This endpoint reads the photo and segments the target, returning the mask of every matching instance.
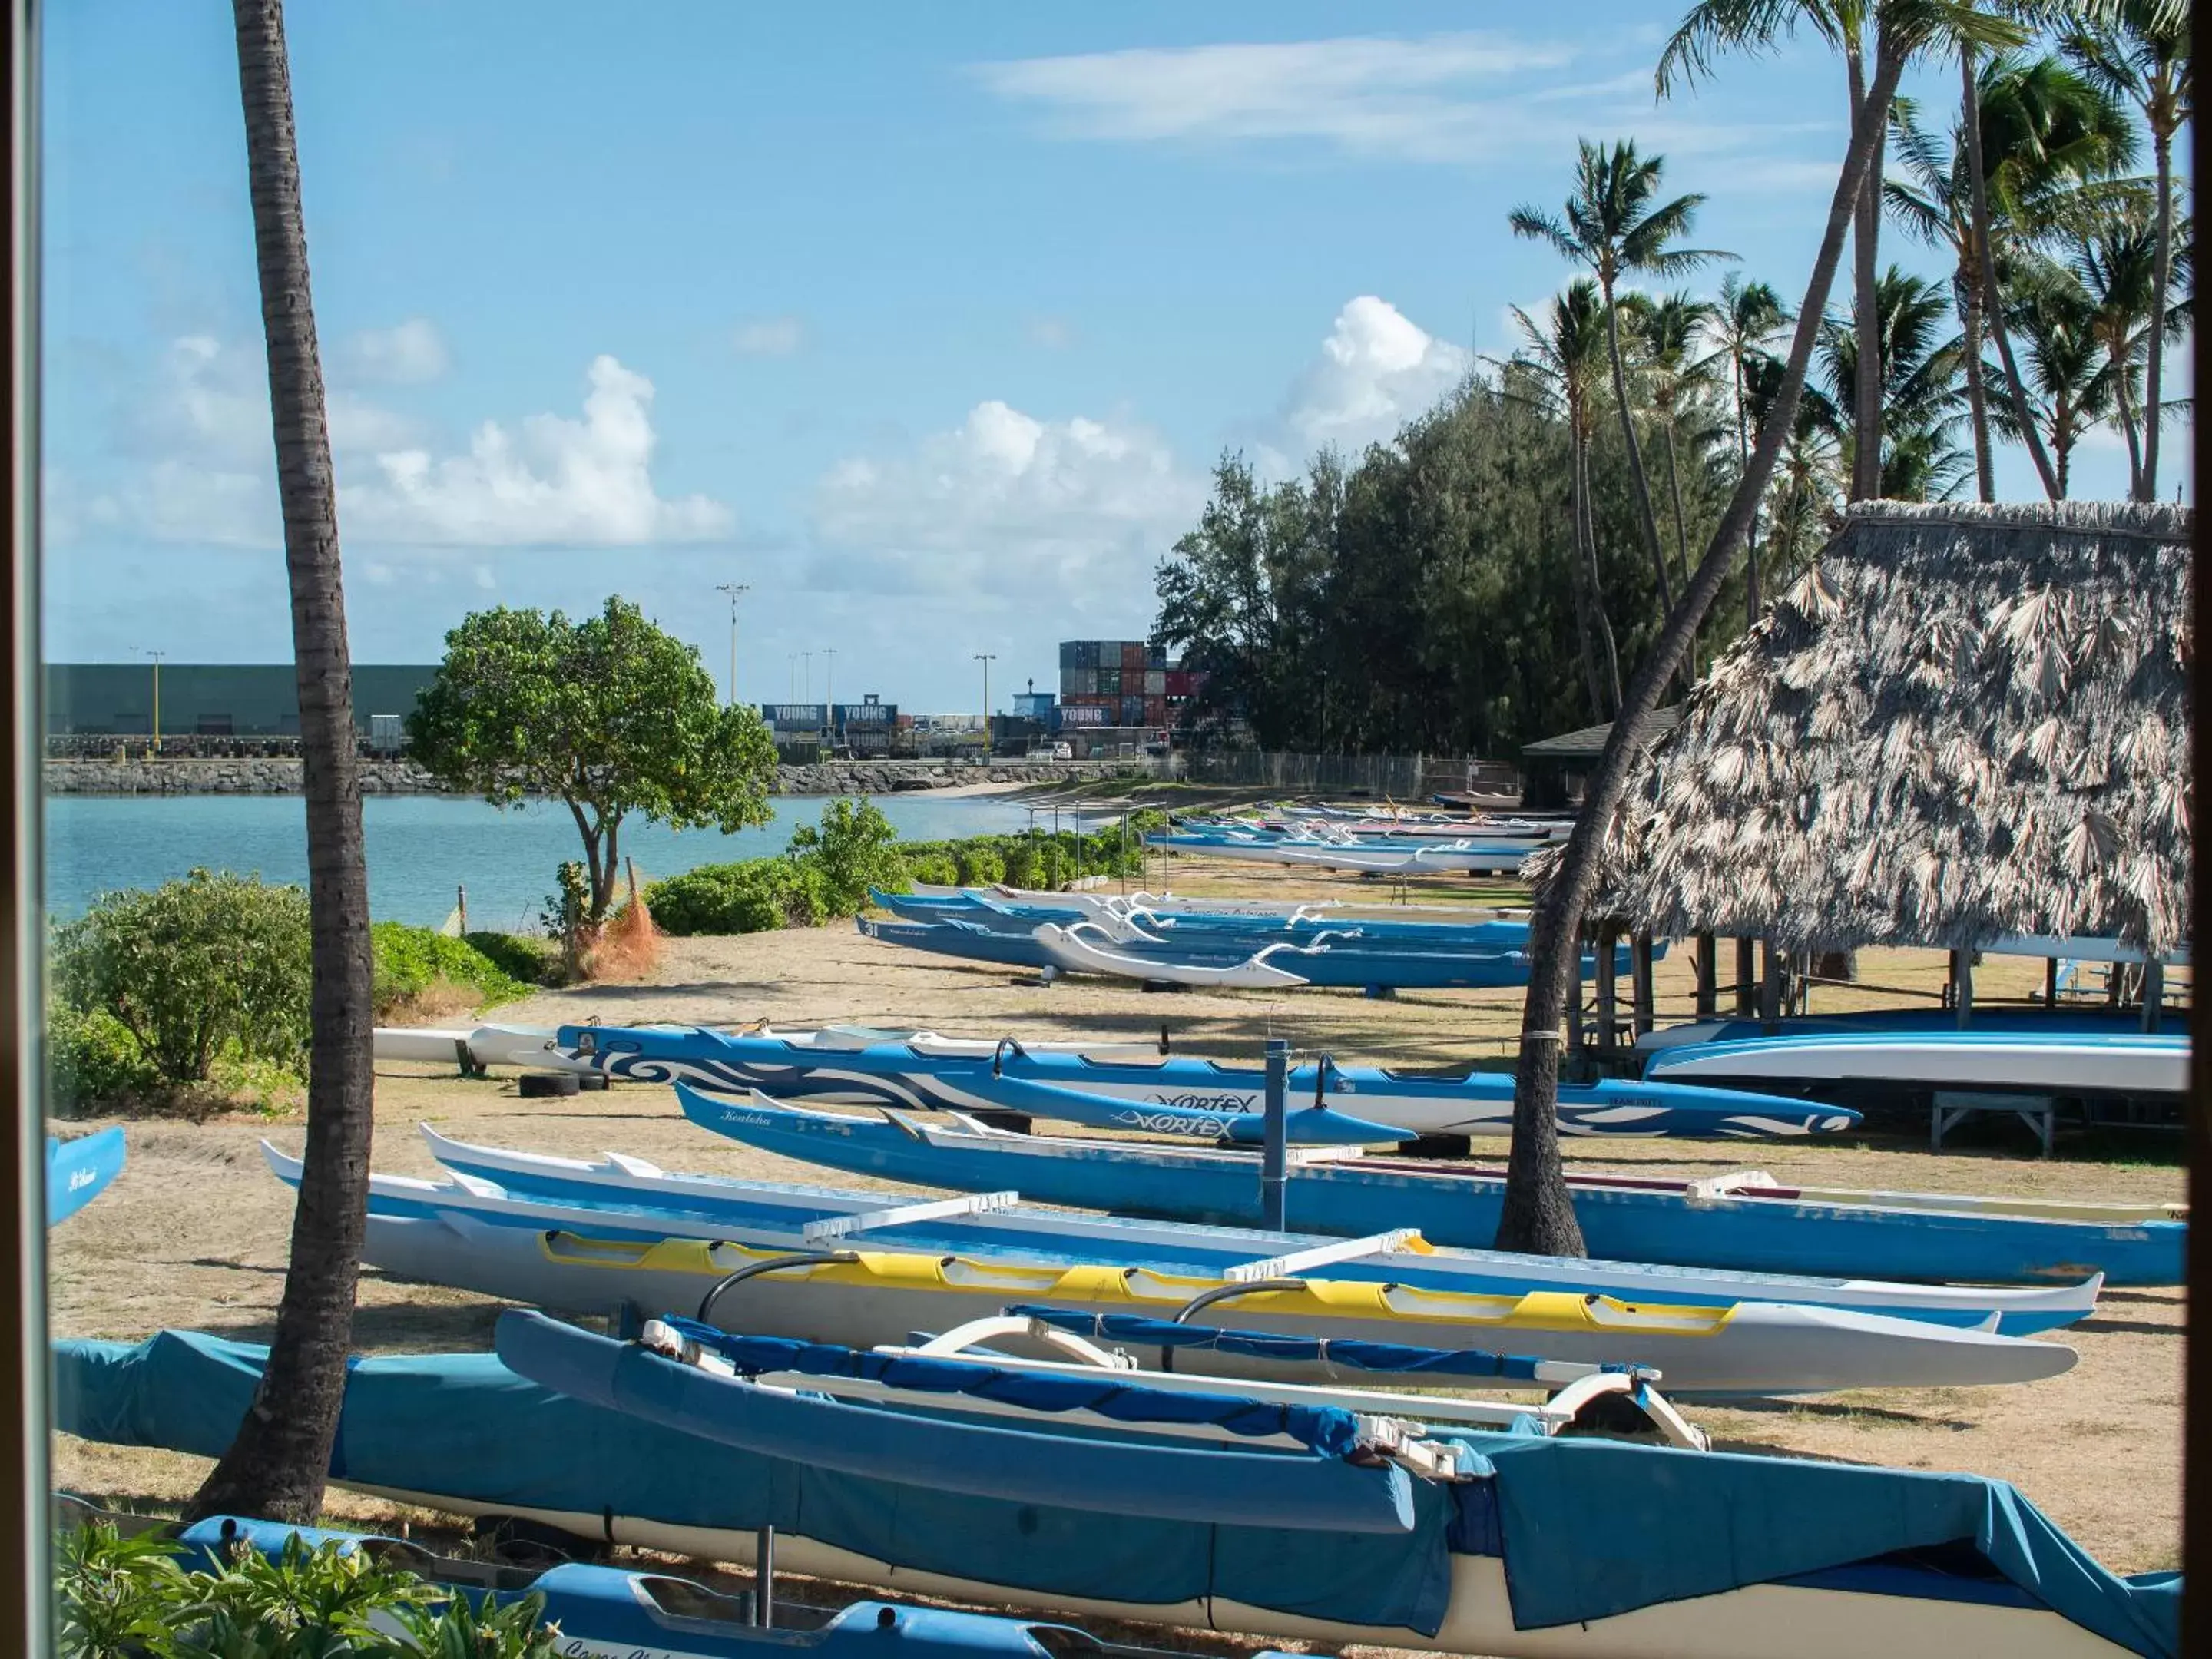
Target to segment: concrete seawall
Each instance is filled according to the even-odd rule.
[[[49,760],[43,769],[46,791],[52,794],[143,795],[147,794],[296,794],[301,788],[301,762],[291,758],[143,758],[121,761]],[[789,795],[885,794],[975,784],[1060,782],[1111,775],[1117,768],[1108,763],[1000,763],[990,766],[890,760],[780,767],[773,793]],[[365,760],[362,764],[363,791],[368,794],[433,794],[444,793],[430,776],[404,760]]]

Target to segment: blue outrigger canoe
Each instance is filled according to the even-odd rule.
[[[1366,941],[1339,936],[1262,939],[1224,933],[1176,936],[1171,943],[1116,939],[1109,948],[1134,963],[1158,963],[1164,980],[1181,968],[1230,969],[1260,961],[1306,985],[1324,988],[1389,990],[1509,988],[1527,983],[1528,957],[1517,950],[1426,951],[1407,947],[1402,941],[1383,942],[1370,949]],[[973,961],[1058,972],[1070,967],[1027,932],[998,929],[950,915],[943,920],[920,922],[860,917],[856,923],[861,933],[879,941]],[[1123,976],[1143,978],[1140,967],[1131,967]]]
[[[2180,1284],[2187,1228],[2180,1206],[2079,1205],[1932,1194],[1805,1189],[1728,1177],[1701,1182],[1571,1174],[1567,1178],[1587,1248],[1595,1258],[1762,1273],[1978,1284],[2073,1283],[2102,1272],[2110,1286]],[[749,1146],[827,1169],[961,1192],[1018,1190],[1032,1201],[1212,1225],[1255,1226],[1261,1221],[1257,1157],[1215,1148],[1031,1136],[1000,1131],[964,1117],[937,1124],[887,1110],[881,1117],[818,1112],[757,1098],[737,1105],[679,1090],[687,1115],[705,1128]],[[1355,1237],[1410,1225],[1435,1244],[1485,1249],[1493,1243],[1502,1206],[1504,1173],[1367,1156],[1294,1160],[1288,1173],[1288,1223],[1297,1230]]]
[[[1954,1659],[1968,1651],[2032,1659],[2178,1656],[2179,1576],[2119,1578],[2096,1563],[2011,1486],[1980,1478],[1508,1432],[1455,1434],[1468,1453],[1449,1476],[1413,1481],[1411,1531],[1353,1534],[1100,1513],[1074,1480],[1056,1502],[1024,1504],[822,1467],[805,1444],[750,1451],[633,1413],[598,1407],[521,1377],[490,1354],[363,1358],[349,1366],[332,1479],[341,1486],[464,1516],[523,1517],[587,1540],[744,1562],[760,1527],[775,1527],[780,1564],[794,1572],[931,1595],[1305,1639],[1499,1656],[1695,1652],[1707,1658]],[[260,1385],[265,1350],[191,1333],[163,1333],[141,1344],[70,1340],[55,1344],[54,1426],[88,1439],[217,1456],[230,1444]]]
[[[126,1158],[124,1129],[118,1125],[68,1140],[48,1137],[46,1155],[46,1223],[50,1227],[76,1213],[99,1195],[122,1170]]]
[[[775,1038],[728,1034],[703,1028],[563,1025],[556,1043],[576,1062],[623,1080],[665,1084],[683,1080],[711,1091],[762,1091],[774,1097],[958,1111],[1033,1109],[1009,1101],[1002,1082],[1042,1084],[1091,1100],[1106,1098],[1182,1112],[1253,1114],[1264,1108],[1265,1079],[1262,1068],[1189,1057],[1141,1061],[1027,1051],[1009,1041],[994,1055],[947,1055],[896,1042],[833,1052]],[[1856,1112],[1823,1103],[1760,1096],[1737,1090],[1610,1080],[1558,1089],[1560,1132],[1567,1135],[1758,1139],[1838,1132],[1858,1121]],[[1394,1128],[1401,1139],[1431,1134],[1509,1133],[1512,1117],[1513,1073],[1477,1071],[1439,1079],[1366,1066],[1340,1066],[1325,1058],[1290,1070],[1290,1101]]]

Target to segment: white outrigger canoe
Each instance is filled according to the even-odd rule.
[[[465,1063],[474,1070],[494,1065],[587,1073],[599,1068],[559,1044],[557,1028],[489,1024],[469,1028],[375,1027],[372,1051],[378,1060],[447,1064]],[[887,1043],[904,1044],[932,1054],[989,1058],[1003,1039],[951,1037],[931,1030],[894,1030],[852,1024],[831,1024],[812,1029],[785,1030],[761,1023],[737,1029],[738,1033],[828,1052],[853,1052]],[[1104,1059],[1145,1059],[1165,1051],[1159,1042],[1041,1039],[1024,1045],[1037,1052],[1065,1053]]]
[[[1644,1072],[1649,1080],[1770,1087],[1777,1083],[1802,1086],[1869,1085],[1963,1091],[1986,1091],[2039,1094],[2178,1094],[2187,1089],[2191,1047],[2186,1033],[1977,1030],[1969,1030],[1820,1031],[1674,1044],[1655,1051]]]

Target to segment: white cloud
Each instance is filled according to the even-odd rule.
[[[894,454],[851,457],[834,465],[817,485],[813,518],[820,548],[816,579],[826,586],[864,582],[883,591],[922,592],[1018,591],[1064,597],[1110,586],[1149,590],[1152,567],[1170,541],[1188,528],[1206,494],[1203,478],[1184,469],[1162,436],[1140,424],[1080,416],[1047,422],[994,399],[976,404],[959,425]]]
[[[1604,67],[1570,82],[1555,74],[1593,54],[1582,46],[1485,33],[1452,33],[1419,37],[1366,36],[1287,42],[1238,42],[1094,53],[976,64],[972,72],[1000,98],[1048,112],[1048,130],[1066,137],[1121,142],[1249,144],[1304,140],[1356,158],[1459,165],[1512,153],[1571,151],[1576,137],[1613,127],[1635,132],[1643,149],[1682,155],[1772,145],[1780,134],[1835,125],[1725,123],[1690,114],[1682,105],[1656,106],[1647,53],[1625,37],[1603,43],[1595,55],[1636,58],[1631,67]]]
[[[648,416],[654,389],[649,380],[605,354],[592,360],[581,421],[550,414],[527,416],[514,434],[492,421],[477,427],[465,454],[437,458],[422,447],[382,452],[374,457],[380,480],[340,489],[341,514],[353,532],[374,541],[457,545],[587,544],[621,545],[710,539],[728,534],[734,520],[726,506],[702,495],[665,500],[656,492],[649,468],[656,438]]]
[[[793,356],[803,349],[808,342],[809,331],[804,319],[795,314],[750,319],[740,324],[732,335],[732,346],[740,355],[750,356]]]
[[[1474,356],[1465,349],[1427,332],[1389,303],[1375,295],[1360,295],[1343,306],[1317,356],[1297,377],[1282,412],[1284,434],[1305,453],[1330,444],[1354,455],[1370,443],[1386,441],[1451,391],[1474,366]]]
[[[429,320],[416,316],[386,330],[362,331],[349,337],[340,355],[340,364],[356,378],[389,384],[422,384],[439,380],[450,368],[450,356],[441,334]]]

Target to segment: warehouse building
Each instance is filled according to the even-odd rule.
[[[216,737],[297,737],[300,727],[295,672],[293,664],[214,665],[164,662],[157,667],[161,733]],[[156,665],[145,661],[123,664],[49,663],[44,668],[46,730],[52,735],[148,737],[155,732]],[[438,672],[436,665],[356,665],[353,669],[353,710],[356,725],[365,737],[380,727],[392,732]]]

